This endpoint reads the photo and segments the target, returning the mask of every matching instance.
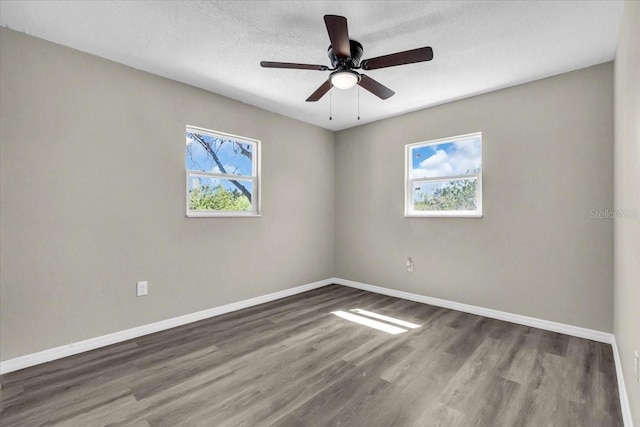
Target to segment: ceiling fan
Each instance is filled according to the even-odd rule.
[[[349,39],[346,17],[325,14],[324,19],[331,44],[328,49],[328,54],[332,67],[319,65],[264,61],[260,62],[261,66],[267,68],[280,68],[325,71],[332,71],[328,79],[314,92],[305,101],[314,102],[319,100],[334,86],[340,89],[349,89],[357,84],[382,99],[387,99],[395,94],[395,92],[373,79],[354,70],[372,70],[413,63],[429,61],[433,58],[433,51],[431,47],[424,47],[368,59],[360,60],[363,53],[363,47],[359,42]]]

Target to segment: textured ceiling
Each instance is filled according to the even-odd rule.
[[[253,105],[329,129],[338,130],[466,97],[609,61],[614,57],[623,4],[619,1],[239,1],[4,1],[0,2],[1,25],[159,75],[196,86]],[[395,91],[396,95],[384,101],[360,89],[360,121],[358,121],[358,89],[333,90],[315,104],[304,101],[328,76],[329,72],[260,68],[259,61],[264,60],[330,65],[326,52],[329,42],[323,19],[324,13],[347,16],[350,36],[364,45],[363,59],[430,45],[434,51],[434,61],[371,71],[367,74]],[[331,100],[333,121],[328,120]]]

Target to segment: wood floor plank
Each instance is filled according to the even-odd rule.
[[[461,426],[622,426],[612,349],[609,345],[341,286],[333,285],[127,341],[122,343],[4,375],[0,392],[0,426],[214,426]],[[360,309],[420,325],[395,336],[336,316],[333,311],[348,311]]]

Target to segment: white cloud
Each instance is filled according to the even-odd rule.
[[[424,160],[420,163],[420,167],[426,169],[437,168],[447,163],[448,155],[444,150],[437,150],[435,154],[428,158]]]
[[[461,175],[480,167],[481,159],[481,144],[479,139],[472,139],[460,141],[453,143],[453,149],[448,152],[442,149],[438,149],[430,156],[421,162],[418,168],[412,169],[412,178],[422,178],[457,175]]]
[[[414,177],[433,177],[437,176],[450,175],[454,174],[454,169],[451,163],[451,158],[448,153],[443,150],[437,150],[434,154],[421,162],[419,170],[414,171]]]
[[[216,178],[200,176],[199,177],[193,176],[195,177],[191,177],[191,185],[189,189],[194,190],[203,186],[207,186],[211,188],[218,186],[221,182],[221,180]]]

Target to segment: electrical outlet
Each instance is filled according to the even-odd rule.
[[[144,296],[148,294],[148,282],[146,281],[141,281],[136,283],[136,296]]]
[[[639,358],[638,351],[635,351],[634,354],[634,362],[635,376],[636,382],[640,382],[639,371]]]
[[[413,272],[413,261],[411,257],[408,257],[406,263],[406,267],[408,272]]]

